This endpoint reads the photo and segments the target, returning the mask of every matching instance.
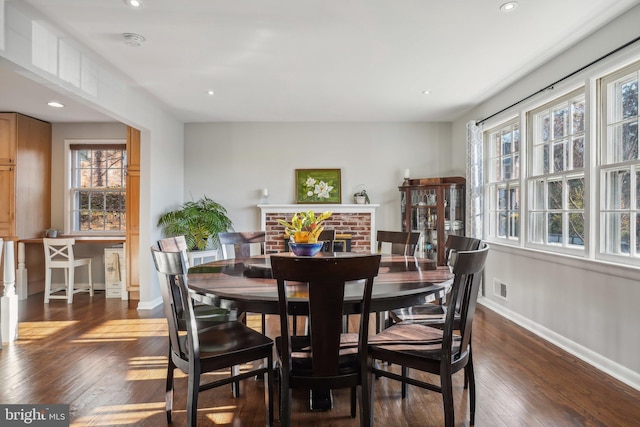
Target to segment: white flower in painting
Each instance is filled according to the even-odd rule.
[[[307,193],[308,198],[309,197],[312,197],[314,195],[313,191],[309,190]]]
[[[316,183],[316,181],[313,177],[309,177],[306,179],[305,186],[308,187],[314,187]]]
[[[334,188],[335,187],[329,185],[323,181],[320,181],[316,186],[315,184],[314,192],[317,196],[319,198],[330,198],[330,193]]]

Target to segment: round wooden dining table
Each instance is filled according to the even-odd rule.
[[[188,283],[195,299],[242,313],[279,314],[276,281],[271,277],[270,254],[255,257],[215,261],[190,268],[188,274]],[[379,312],[378,321],[384,323],[383,313],[392,309],[425,303],[429,297],[440,297],[454,278],[448,267],[437,267],[433,260],[411,256],[393,255],[382,255],[378,275],[374,280],[371,303],[371,312]],[[308,315],[308,285],[295,283],[287,286],[290,315]],[[346,315],[359,313],[364,287],[360,282],[346,283],[343,311]],[[310,401],[311,411],[327,410],[333,407],[331,391],[310,390]],[[315,256],[330,257],[354,257],[366,255],[361,253],[339,252],[332,253],[322,252]],[[277,256],[295,256],[291,253],[282,253]]]
[[[222,260],[199,265],[188,270],[189,289],[208,303],[243,312],[278,314],[278,298],[276,281],[271,278],[270,254],[247,258]],[[432,259],[409,256],[382,254],[378,275],[374,281],[371,306],[371,312],[381,312],[423,303],[430,297],[439,297],[446,287],[452,282],[453,276],[448,267],[437,267]],[[287,287],[290,314],[308,315],[308,292],[306,284],[295,284]],[[355,282],[346,284],[344,314],[358,314],[363,290],[362,284]],[[334,257],[357,257],[365,254],[345,252],[323,252],[315,256]],[[289,252],[286,256],[295,256]]]

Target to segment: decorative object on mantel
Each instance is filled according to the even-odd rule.
[[[341,203],[341,169],[296,169],[296,203],[321,204],[337,204]]]
[[[356,190],[353,196],[354,200],[356,204],[369,204],[370,200],[365,187],[362,183],[356,187]]]
[[[261,191],[261,196],[262,196],[261,200],[261,204],[268,204],[269,191],[268,188],[263,188]]]
[[[228,216],[225,207],[205,196],[199,200],[187,202],[182,205],[180,209],[168,212],[160,216],[158,223],[163,229],[164,234],[169,237],[184,235],[188,246],[192,250],[204,250],[211,247],[215,248],[219,247],[218,232],[225,232],[232,229],[232,222]]]
[[[294,243],[317,243],[318,237],[325,227],[321,223],[331,216],[332,212],[326,211],[316,217],[314,212],[310,210],[311,211],[295,213],[292,218],[290,224],[283,220],[278,220],[279,223],[285,227],[285,232]]]

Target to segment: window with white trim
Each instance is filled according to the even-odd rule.
[[[584,250],[585,232],[585,212],[584,208],[585,192],[584,168],[585,164],[585,102],[584,89],[580,89],[569,94],[554,100],[528,113],[527,117],[529,149],[529,172],[527,176],[528,206],[527,218],[528,230],[527,243],[558,249]]]
[[[601,118],[599,174],[600,178],[600,254],[617,257],[640,257],[640,161],[638,153],[638,109],[639,99],[638,82],[640,78],[640,62],[603,78],[600,85],[603,113]]]
[[[486,132],[489,148],[488,152],[489,160],[488,164],[489,172],[488,198],[489,202],[489,234],[495,239],[518,240],[520,236],[520,153],[521,146],[520,129],[518,118]]]
[[[123,233],[126,228],[126,211],[125,207],[126,193],[126,143],[92,143],[73,143],[68,145],[68,151],[70,162],[69,196],[67,205],[69,210],[69,229],[70,233],[87,234]]]

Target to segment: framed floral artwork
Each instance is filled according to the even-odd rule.
[[[341,169],[296,169],[296,202],[300,204],[304,203],[331,204],[341,204]]]

